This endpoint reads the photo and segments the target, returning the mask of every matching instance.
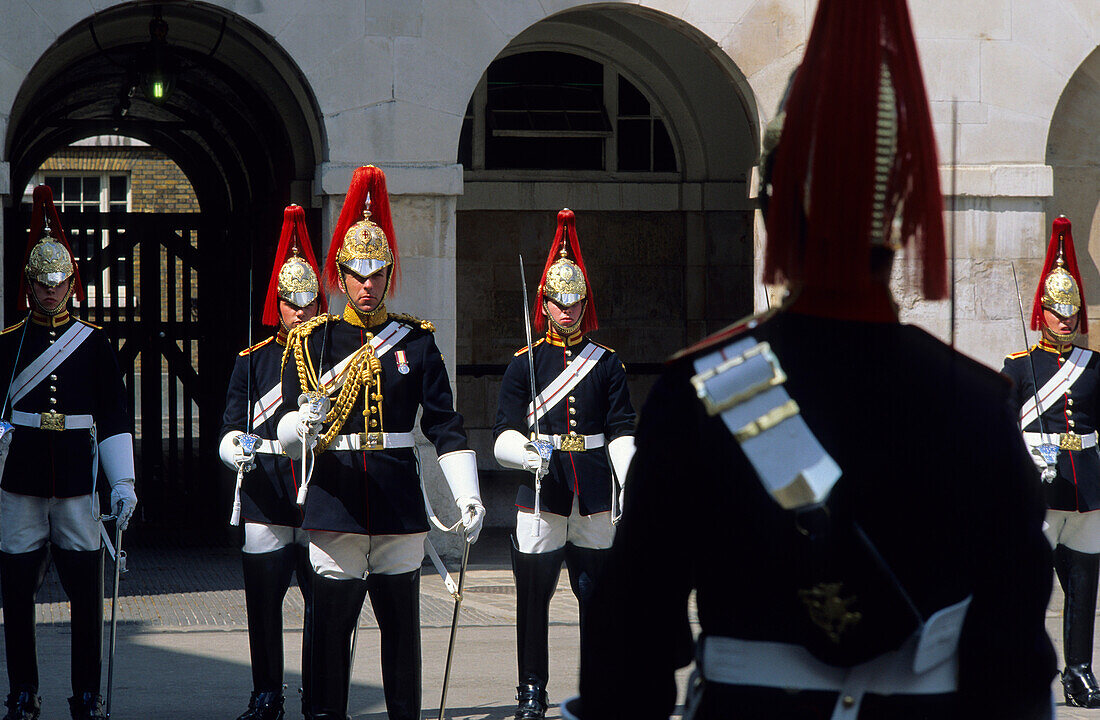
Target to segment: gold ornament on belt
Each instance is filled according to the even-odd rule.
[[[388,240],[382,228],[370,219],[370,199],[369,194],[364,205],[363,219],[352,225],[345,234],[342,245],[338,251],[336,259],[339,265],[364,279],[392,264],[393,259]]]
[[[293,255],[284,263],[279,272],[278,277],[277,293],[278,297],[299,308],[305,307],[316,301],[319,291],[319,286],[317,277],[309,263],[299,256],[296,246]]]
[[[66,247],[52,236],[52,232],[47,218],[42,236],[29,253],[26,268],[26,273],[29,279],[40,283],[50,288],[56,287],[73,275],[74,269],[71,257]]]

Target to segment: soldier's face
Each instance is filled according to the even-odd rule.
[[[280,317],[283,325],[288,331],[299,325],[303,322],[312,318],[317,314],[318,304],[317,300],[304,307],[298,307],[282,299],[279,299],[279,307]]]
[[[368,313],[374,311],[383,300],[386,289],[390,271],[388,267],[365,278],[361,278],[353,273],[345,273],[343,279],[349,301],[353,303],[358,311],[362,313]]]
[[[1079,319],[1079,312],[1066,317],[1064,317],[1049,309],[1043,308],[1044,331],[1049,331],[1044,333],[1064,336],[1075,331],[1078,325]]]
[[[31,281],[31,291],[39,307],[47,311],[52,311],[57,309],[67,299],[72,281],[72,276],[55,287],[49,287],[37,281]]]
[[[585,308],[586,300],[584,299],[570,305],[564,306],[549,298],[546,298],[545,303],[547,312],[552,321],[558,326],[565,328],[570,328],[580,320],[583,314]]]

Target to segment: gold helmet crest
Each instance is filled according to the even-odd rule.
[[[344,235],[343,242],[336,255],[337,264],[361,277],[365,278],[393,264],[393,257],[385,231],[377,224],[371,220],[370,205],[370,195],[368,194],[364,205],[363,218],[352,225]]]
[[[31,250],[29,254],[25,270],[29,279],[51,288],[56,287],[73,275],[74,268],[68,248],[52,236],[52,232],[47,217],[43,235]]]

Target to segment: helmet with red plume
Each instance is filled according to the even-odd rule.
[[[572,305],[582,300],[586,301],[582,317],[573,326],[566,328],[558,326],[558,330],[572,334],[579,331],[584,334],[597,330],[598,325],[594,294],[585,269],[575,225],[575,214],[567,208],[560,211],[557,216],[557,230],[540,281],[538,291],[539,302],[534,312],[535,329],[540,333],[545,331],[548,319],[546,307],[546,298],[564,306]]]
[[[1063,215],[1054,220],[1044,264],[1034,299],[1031,320],[1031,329],[1036,330],[1043,326],[1043,309],[1051,310],[1063,318],[1068,318],[1079,312],[1079,320],[1073,332],[1062,334],[1049,327],[1044,328],[1059,342],[1071,343],[1079,333],[1087,333],[1087,311],[1083,294],[1083,286],[1077,264],[1070,221]]]
[[[20,279],[19,296],[21,307],[29,309],[33,303],[35,308],[48,314],[60,312],[65,306],[64,300],[55,307],[46,308],[39,305],[31,292],[30,282],[37,282],[48,287],[56,287],[71,277],[72,283],[69,289],[69,294],[75,294],[78,300],[83,301],[85,296],[74,255],[68,243],[53,201],[51,189],[46,185],[38,185],[33,192],[33,205],[29,240],[24,260],[24,272]]]
[[[775,122],[783,124],[773,156],[765,161],[766,218],[768,235],[763,280],[773,283],[790,282],[857,306],[874,291],[885,297],[881,258],[893,258],[889,251],[905,246],[906,277],[928,299],[942,299],[947,293],[942,201],[934,136],[912,28],[905,0],[820,0],[803,61],[792,80],[785,104]]]
[[[388,267],[391,271],[387,289],[396,288],[396,276],[399,272],[399,257],[392,222],[385,176],[382,170],[374,166],[366,166],[355,169],[333,236],[325,267],[324,280],[329,288],[343,291],[341,274],[346,271],[365,278]]]
[[[299,308],[308,306],[316,300],[320,300],[320,312],[327,312],[327,298],[320,290],[318,281],[319,271],[305,223],[305,212],[300,206],[292,204],[285,208],[283,223],[272,272],[267,291],[262,321],[264,325],[275,326],[280,323],[279,300],[283,300]]]

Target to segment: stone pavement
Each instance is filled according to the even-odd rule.
[[[238,549],[229,546],[189,547],[161,541],[129,548],[129,572],[123,579],[120,592],[116,676],[112,717],[121,720],[161,718],[232,720],[245,708],[251,686],[245,609]],[[514,712],[515,654],[515,593],[508,558],[506,534],[487,534],[472,550],[445,716],[456,719],[505,720]],[[43,720],[67,720],[69,607],[52,568],[39,595],[37,610]],[[438,576],[426,564],[421,585],[424,717],[437,718],[453,603]],[[564,570],[551,609],[551,701],[556,703],[575,692],[578,648],[577,607]],[[352,718],[380,720],[386,716],[378,666],[378,629],[368,601],[361,618],[349,713]],[[293,586],[284,602],[288,718],[300,718],[297,694],[301,673],[302,600]],[[1062,597],[1056,583],[1046,619],[1060,654]],[[1065,707],[1057,681],[1058,720],[1100,718],[1100,712]],[[555,706],[547,717],[561,717]],[[686,674],[680,676],[681,701]]]

